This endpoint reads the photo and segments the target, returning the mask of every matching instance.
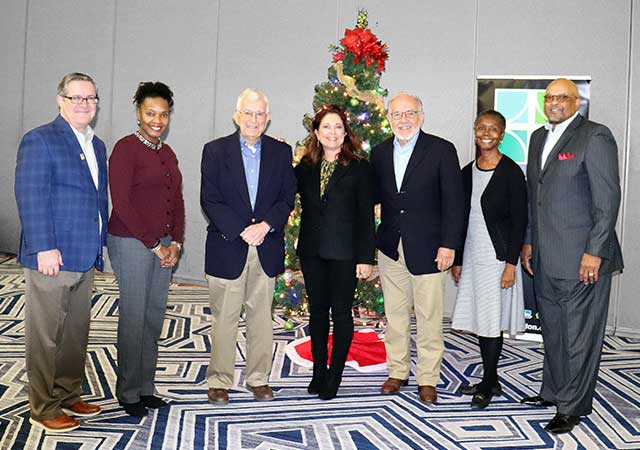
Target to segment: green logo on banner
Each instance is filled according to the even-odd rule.
[[[504,115],[507,121],[505,136],[500,146],[501,152],[520,164],[526,164],[529,139],[532,133],[547,122],[544,112],[544,89],[506,89],[496,88],[494,101],[495,109]]]

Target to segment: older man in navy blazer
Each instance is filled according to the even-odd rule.
[[[419,398],[423,403],[434,403],[438,400],[435,387],[438,383],[444,348],[442,323],[444,304],[445,271],[452,266],[456,250],[463,246],[464,208],[464,197],[457,153],[453,144],[441,138],[420,131],[424,118],[422,103],[418,97],[406,94],[400,94],[390,99],[388,117],[395,136],[372,149],[371,160],[377,182],[377,200],[381,205],[381,222],[377,231],[378,260],[388,326],[385,335],[389,377],[380,390],[384,394],[398,393],[402,385],[407,385],[410,371],[410,315],[413,307],[416,316],[417,378]]]
[[[239,96],[233,118],[240,131],[206,144],[203,151],[201,170],[201,205],[209,221],[205,255],[205,270],[209,284],[211,309],[213,318],[211,334],[211,357],[207,374],[209,402],[223,404],[228,402],[228,390],[234,383],[234,372],[238,326],[243,305],[246,319],[246,384],[258,401],[272,400],[274,396],[268,381],[271,368],[273,334],[271,312],[276,275],[284,271],[284,228],[294,204],[296,181],[292,166],[292,151],[290,146],[263,134],[270,117],[268,100],[263,93],[254,89],[246,89]]]
[[[90,125],[96,113],[98,98],[94,81],[87,74],[71,73],[64,77],[58,87],[57,101],[60,113],[54,121],[30,131],[24,136],[19,146],[15,180],[15,192],[22,229],[18,261],[24,268],[26,283],[26,361],[32,424],[50,431],[61,432],[76,429],[80,425],[72,416],[89,417],[100,413],[100,407],[81,401],[89,328],[94,267],[102,270],[107,221],[107,182],[105,145],[94,133]]]

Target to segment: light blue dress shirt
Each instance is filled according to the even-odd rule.
[[[401,147],[396,136],[393,141],[394,149],[393,154],[394,168],[397,190],[400,191],[405,172],[416,143],[420,133],[419,132],[405,145]]]
[[[240,140],[241,150],[245,173],[245,176],[252,209],[255,209],[255,203],[257,195],[259,177],[261,153],[261,140],[259,139],[254,145],[253,149],[249,146],[244,138],[240,135]]]

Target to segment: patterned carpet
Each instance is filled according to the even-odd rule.
[[[237,387],[231,391],[231,401],[227,406],[217,407],[207,403],[205,375],[208,362],[210,317],[206,289],[176,285],[172,286],[164,329],[161,339],[157,383],[162,396],[171,400],[171,407],[151,413],[146,419],[135,419],[125,415],[114,399],[116,360],[115,349],[118,289],[112,276],[100,274],[96,279],[87,371],[86,398],[101,405],[104,412],[95,418],[84,420],[80,429],[61,435],[44,433],[29,426],[24,355],[24,284],[21,271],[9,257],[0,260],[0,449],[233,449],[348,449],[352,450],[383,449],[640,449],[640,341],[612,337],[607,339],[594,406],[594,413],[580,423],[573,433],[559,437],[550,436],[542,428],[554,414],[554,409],[537,409],[518,404],[517,399],[537,392],[541,373],[542,349],[538,343],[506,341],[500,366],[504,395],[496,398],[486,410],[474,411],[469,408],[469,398],[454,394],[460,383],[477,381],[481,369],[475,337],[450,332],[446,323],[446,350],[437,406],[425,406],[417,400],[415,381],[396,396],[379,396],[378,390],[386,374],[362,374],[348,368],[338,398],[326,403],[306,394],[310,371],[292,364],[284,355],[285,344],[306,334],[308,328],[304,320],[297,320],[293,331],[285,330],[283,320],[276,315],[273,323],[276,336],[271,384],[278,395],[274,402],[256,403],[244,387],[244,328],[240,332],[237,357]]]

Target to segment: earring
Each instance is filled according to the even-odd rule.
[[[139,119],[137,120],[137,124],[139,127],[141,123]]]

